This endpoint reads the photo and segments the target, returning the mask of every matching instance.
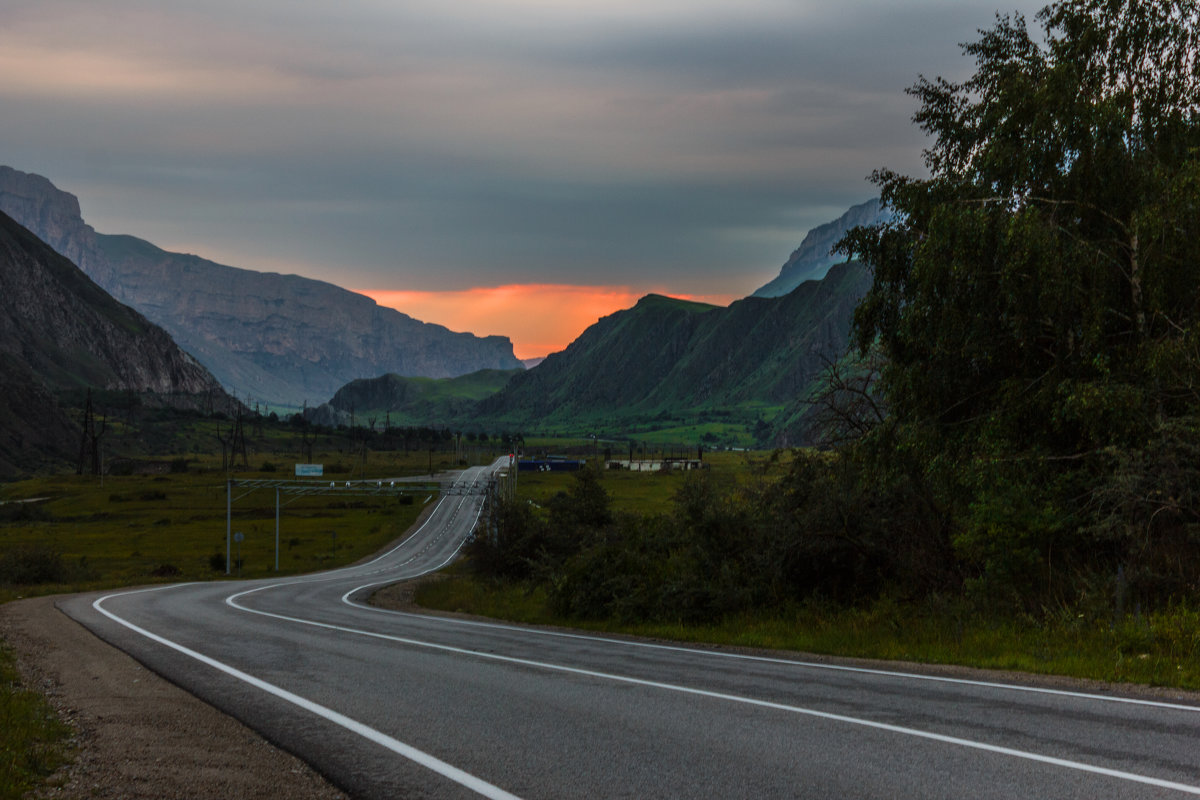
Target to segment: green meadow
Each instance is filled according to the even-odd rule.
[[[212,455],[191,459],[173,459],[161,474],[116,476],[47,475],[0,486],[0,602],[20,596],[169,581],[224,578],[226,546],[227,479],[235,480],[230,528],[244,539],[231,547],[230,572],[253,578],[276,574],[276,491],[236,485],[237,481],[294,480],[293,461],[260,456],[256,468],[222,471]],[[280,497],[279,517],[278,574],[295,574],[348,563],[369,555],[403,534],[435,493],[425,492],[418,496],[340,496],[336,494]],[[356,462],[353,453],[316,451],[313,456],[326,464],[326,480],[343,487],[345,482],[427,474],[431,460],[435,471],[451,467],[452,454],[420,452],[370,453]]]
[[[0,485],[0,602],[38,595],[170,582],[225,579],[227,481],[294,479],[295,437],[288,431],[267,431],[254,441],[248,467],[225,471],[211,450],[213,423],[199,420],[180,428],[181,440],[196,445],[186,455],[158,458],[159,474],[90,476],[46,475]],[[330,495],[280,499],[279,571],[275,572],[275,491],[234,486],[231,529],[244,535],[242,543],[232,545],[230,572],[248,578],[293,574],[348,564],[368,556],[403,534],[437,495],[426,492],[408,497]],[[10,651],[0,644],[0,800],[16,800],[44,783],[57,767],[70,758],[69,731],[41,695],[22,686]],[[343,486],[345,481],[419,475],[453,466],[454,453],[422,451],[365,452],[350,440],[323,436],[313,454],[313,461],[326,464],[327,478]],[[110,431],[115,451],[123,430],[115,424]],[[141,468],[156,462],[152,455],[137,453]],[[485,450],[467,456],[484,462],[492,457]]]

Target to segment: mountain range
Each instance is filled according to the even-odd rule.
[[[38,253],[9,261],[49,263],[100,312],[75,314],[69,325],[45,307],[22,328],[10,314],[0,364],[21,390],[20,405],[41,405],[39,393],[86,385],[188,394],[220,391],[220,385],[195,360],[211,364],[216,378],[248,399],[312,406],[321,424],[341,424],[381,416],[401,425],[448,424],[523,429],[626,432],[677,427],[689,438],[705,430],[755,430],[760,441],[770,432],[803,442],[803,432],[778,429],[800,418],[822,372],[845,352],[854,308],[871,281],[866,268],[828,255],[829,248],[851,227],[888,220],[877,199],[854,207],[838,219],[810,231],[773,281],[726,308],[653,295],[598,321],[565,349],[527,370],[513,356],[509,339],[451,332],[376,305],[371,299],[317,280],[239,269],[164,250],[136,237],[99,234],[82,220],[77,199],[41,177],[0,166],[0,209],[11,209],[57,252],[77,261],[95,282],[6,217],[13,251]],[[163,325],[195,359],[179,350],[165,380],[150,379],[154,372],[110,357],[66,358],[92,328],[102,348],[114,341],[103,322],[130,313],[136,321],[117,324],[173,348],[166,333],[104,293],[104,288]],[[9,274],[10,295],[33,307],[27,286]],[[74,306],[51,291],[61,315]],[[51,334],[39,351],[37,330]],[[69,333],[77,338],[74,345],[56,339]]]
[[[773,415],[796,398],[808,396],[825,368],[845,353],[854,308],[870,284],[870,272],[859,263],[835,264],[821,280],[806,281],[780,297],[748,297],[725,308],[653,295],[645,296],[633,307],[602,318],[560,353],[550,355],[535,369],[514,375],[503,389],[481,401],[472,415],[478,420],[540,430],[587,425],[612,432],[649,420],[701,423],[746,423]]]
[[[53,460],[63,461],[79,455],[81,430],[61,404],[66,395],[93,389],[142,395],[151,403],[197,408],[229,409],[234,402],[209,372],[173,342],[167,333],[134,310],[116,301],[77,267],[7,215],[0,212],[0,378],[5,391],[0,392],[0,475],[6,476]]]
[[[58,189],[45,177],[0,166],[0,211],[7,213],[77,265],[116,299],[128,304],[170,332],[177,342],[206,366],[231,391],[243,398],[294,406],[330,397],[339,387],[356,378],[391,373],[411,376],[450,377],[487,369],[520,369],[508,338],[458,333],[381,306],[367,297],[323,281],[225,266],[196,256],[166,251],[133,236],[100,234],[83,221],[76,196]]]

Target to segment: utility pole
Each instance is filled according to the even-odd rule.
[[[275,571],[279,572],[280,532],[280,491],[277,486],[275,489],[276,503],[275,526]]]
[[[232,496],[232,487],[233,483],[232,479],[227,479],[227,518],[226,543],[227,547],[226,554],[226,569],[225,574],[230,576],[231,572],[231,518]]]

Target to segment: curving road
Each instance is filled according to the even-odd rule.
[[[1200,705],[887,671],[384,611],[363,604],[374,587],[433,571],[451,561],[480,515],[489,468],[472,468],[456,476],[421,529],[386,554],[356,567],[291,579],[178,585],[116,594],[72,596],[58,603],[66,613],[155,670],[302,757],[355,797],[694,798],[826,797],[849,798],[1108,798],[1181,797],[1200,794]]]

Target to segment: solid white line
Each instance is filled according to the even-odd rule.
[[[235,593],[225,598],[225,603],[235,609],[251,613],[261,613],[239,605],[234,601],[244,596],[272,589],[294,585],[324,582],[339,579],[343,576],[333,576],[331,577],[312,577],[272,583]],[[458,555],[466,540],[462,539],[457,546],[441,563],[405,577],[403,580],[410,580],[440,570],[448,564]],[[387,569],[393,569],[408,563],[424,552],[424,549],[406,561],[396,565],[391,565]],[[368,584],[361,588],[387,583],[396,583],[396,578],[390,578],[386,580]],[[483,510],[481,506],[478,510],[470,529],[473,530]],[[424,523],[414,534],[406,539],[405,543],[411,540],[425,527]],[[389,555],[399,549],[402,544],[384,554]],[[360,566],[360,568],[374,563],[380,559],[376,559]],[[454,512],[455,516],[462,505],[461,502]],[[347,594],[352,594],[360,589],[356,588]],[[433,519],[431,515],[425,524]],[[384,570],[375,570],[376,574]],[[440,540],[440,535],[434,542]]]
[[[358,591],[393,581],[381,581],[359,587],[343,596],[343,602],[352,607],[373,612],[434,622],[617,645],[690,654],[700,656],[793,666],[808,669],[873,675],[1030,693],[1194,712],[1200,712],[1200,706],[1169,702],[1014,684],[833,664],[704,649],[700,646],[692,647],[645,642],[595,635],[562,632],[530,627],[484,622],[400,611],[373,606],[351,600],[350,596]]]
[[[131,623],[103,607],[104,601],[112,598],[152,591],[160,591],[194,584],[176,584],[176,585],[111,594],[98,599],[92,604],[94,609],[113,621],[142,636],[185,655],[270,694],[330,721],[387,749],[486,797],[498,800],[519,800],[518,797],[437,758],[331,709],[309,700]],[[434,517],[444,498],[441,498],[425,522],[414,534],[384,553],[359,567],[370,565],[394,553],[414,538]],[[266,586],[259,588],[316,581],[300,580]],[[324,577],[318,580],[328,580],[333,578]],[[351,568],[343,568],[339,573]]]
[[[314,702],[142,628],[103,608],[103,602],[108,599],[141,592],[159,590],[173,586],[108,595],[97,600],[92,605],[95,610],[117,623],[153,641],[176,651],[304,710],[317,715],[341,727],[443,776],[483,796],[497,800],[520,800],[516,796],[429,754],[329,708]]]
[[[225,601],[230,605],[246,612],[285,621],[455,654],[552,671],[743,704],[860,726],[1022,759],[1200,796],[1200,786],[1189,785],[1079,762],[906,727],[758,699],[573,667],[472,650],[308,620],[253,609],[237,604],[234,595]]]

